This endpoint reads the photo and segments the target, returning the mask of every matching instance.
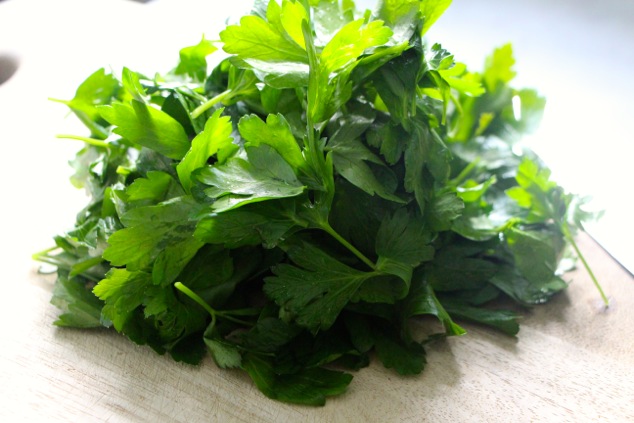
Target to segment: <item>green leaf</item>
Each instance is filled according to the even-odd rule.
[[[452,291],[466,289],[475,289],[481,287],[497,274],[499,267],[494,261],[481,256],[487,248],[486,244],[481,244],[466,242],[455,242],[438,250],[434,260],[426,268],[426,279],[435,291]]]
[[[329,221],[334,229],[344,238],[348,240],[366,255],[372,257],[375,253],[377,232],[384,217],[400,205],[394,202],[388,202],[377,196],[371,196],[344,180],[338,180],[336,187],[336,193],[329,215]]]
[[[301,88],[308,85],[309,73],[309,69],[308,64],[296,62],[271,62],[263,60],[251,59],[244,59],[244,63],[252,70],[255,76],[267,86],[280,89],[289,88]]]
[[[416,268],[421,262],[431,260],[434,254],[434,248],[430,245],[432,238],[432,233],[426,229],[422,220],[411,216],[408,212],[406,208],[400,208],[391,216],[386,216],[383,220],[376,236],[376,251],[379,256],[384,258],[402,262]]]
[[[465,329],[454,323],[450,315],[437,298],[431,285],[419,274],[413,279],[411,290],[409,295],[403,302],[403,309],[402,313],[405,318],[421,315],[431,315],[436,316],[443,325],[446,334],[452,336],[458,336],[466,333]]]
[[[129,211],[121,218],[126,228],[119,230],[110,236],[108,240],[109,245],[102,256],[114,266],[127,266],[129,270],[140,270],[147,269],[163,249],[169,245],[188,241],[193,234],[195,223],[189,220],[191,215],[196,209],[192,200],[184,197],[172,201],[153,206],[141,207]]]
[[[173,177],[167,173],[159,171],[150,171],[146,174],[146,178],[138,178],[126,188],[127,201],[131,202],[136,201],[150,201],[157,203],[172,198],[183,195],[184,193]]]
[[[504,85],[513,79],[516,74],[513,70],[513,68],[515,61],[511,44],[507,44],[494,50],[494,52],[486,59],[485,68],[483,79],[489,92],[497,89],[499,84]]]
[[[353,20],[354,3],[347,1],[342,1],[325,0],[311,3],[313,13],[312,18],[315,34],[315,44],[321,47],[325,46],[342,27]]]
[[[306,10],[300,1],[283,0],[280,18],[281,23],[285,31],[297,44],[303,48],[305,48],[305,43],[302,30],[302,21],[308,21],[309,18]]]
[[[340,136],[334,136],[328,144],[328,148],[332,153],[333,164],[337,172],[351,183],[371,195],[377,195],[388,200],[403,204],[405,201],[399,197],[394,192],[397,186],[396,176],[385,166],[381,159],[370,150],[358,139],[348,138],[344,138]],[[376,164],[381,168],[375,173],[367,162]]]
[[[381,67],[375,74],[372,80],[377,91],[387,107],[393,120],[401,124],[406,130],[410,131],[412,116],[417,113],[416,106],[418,95],[417,89],[423,68],[421,45],[415,45],[414,47],[404,52]]]
[[[69,278],[62,275],[59,275],[55,283],[51,303],[62,311],[54,323],[56,326],[67,327],[85,328],[102,327],[101,320],[100,320],[103,303],[92,292],[89,285],[82,281],[81,278]]]
[[[472,203],[479,202],[492,185],[494,185],[497,181],[497,177],[494,175],[488,179],[484,182],[480,183],[472,179],[466,181],[457,188],[457,195],[466,203]]]
[[[204,346],[199,334],[207,324],[207,313],[201,307],[193,306],[191,302],[182,302],[177,295],[171,284],[161,287],[155,285],[148,287],[142,304],[143,318],[147,324],[151,324],[154,330],[149,333],[155,338],[153,342],[160,342],[163,347],[172,354],[175,359],[190,362],[194,362],[201,359],[204,352]],[[182,351],[188,347],[192,348],[190,352]],[[194,339],[189,339],[191,334]]]
[[[436,183],[446,183],[449,173],[449,161],[451,156],[450,152],[434,130],[417,121],[413,129],[409,143],[406,148],[404,154],[405,171],[404,180],[404,184],[406,191],[413,193],[420,210],[424,214],[427,200],[431,195],[432,186],[429,174],[435,179]]]
[[[205,243],[216,244],[221,244],[228,248],[236,248],[247,245],[263,245],[268,248],[276,246],[297,223],[291,211],[286,215],[284,207],[276,203],[268,207],[262,203],[255,203],[238,209],[211,215],[202,219],[197,225],[194,236]]]
[[[414,342],[406,342],[398,336],[398,332],[393,328],[379,326],[374,334],[375,346],[377,356],[386,368],[392,368],[402,375],[412,375],[421,373],[426,364],[425,351],[421,344]]]
[[[132,315],[133,311],[142,304],[145,299],[147,290],[152,286],[152,279],[149,273],[138,271],[131,272],[125,269],[121,269],[113,268],[107,273],[106,278],[101,281],[94,287],[93,291],[95,295],[106,302],[102,312],[103,316],[112,322],[117,331],[122,331],[123,326]]]
[[[196,45],[183,48],[179,51],[180,60],[177,67],[175,68],[174,73],[178,75],[187,75],[197,81],[204,81],[207,75],[207,56],[217,50],[213,43],[203,37],[200,42]]]
[[[146,91],[141,82],[142,75],[138,73],[133,71],[126,67],[124,67],[122,71],[122,84],[124,89],[128,96],[132,98],[135,101],[145,104],[147,103],[148,97]]]
[[[255,115],[248,115],[240,119],[238,126],[241,135],[248,143],[247,145],[256,147],[264,144],[270,146],[289,164],[296,170],[302,168],[305,164],[300,147],[293,135],[289,124],[282,114],[271,114],[267,116],[266,123]]]
[[[564,192],[555,182],[550,180],[550,170],[541,166],[535,161],[525,156],[517,169],[516,180],[518,185],[510,188],[505,192],[509,197],[516,201],[519,206],[527,211],[526,215],[522,216],[527,223],[543,223],[547,224],[554,223],[561,235],[567,231],[566,216],[574,197]]]
[[[567,288],[567,283],[558,276],[552,275],[546,279],[534,282],[530,281],[519,272],[511,267],[507,267],[499,270],[489,281],[507,295],[521,304],[531,305],[542,304],[546,302],[555,294]]]
[[[287,254],[298,265],[280,264],[273,268],[274,276],[265,279],[264,292],[281,307],[294,315],[297,323],[315,333],[321,330],[325,330],[332,326],[341,311],[364,282],[376,274],[372,272],[363,272],[352,268],[342,263],[318,248],[304,241],[288,247]]]
[[[424,0],[420,2],[420,10],[423,20],[422,34],[425,34],[429,29],[432,26],[451,4],[452,0]]]
[[[186,336],[180,339],[170,348],[169,352],[172,358],[177,362],[183,362],[187,364],[196,365],[200,364],[206,353],[204,342],[201,341],[198,334],[191,334],[193,335]]]
[[[395,39],[401,41],[405,41],[409,40],[416,30],[419,24],[419,15],[421,0],[381,0],[378,4],[377,8],[378,14],[378,18],[382,20],[393,30]]]
[[[207,121],[205,125],[205,129],[194,138],[191,143],[191,147],[176,168],[180,182],[187,193],[190,193],[193,182],[191,178],[192,172],[205,166],[210,158],[216,155],[220,163],[224,162],[228,156],[238,148],[236,145],[232,144],[233,138],[231,137],[232,127],[228,116],[221,116],[223,109],[217,109]]]
[[[242,364],[242,355],[237,346],[227,341],[221,337],[215,325],[215,321],[212,321],[206,330],[204,334],[203,340],[216,364],[219,367],[224,369],[229,368],[239,368]]]
[[[297,373],[289,374],[277,374],[271,362],[254,354],[246,354],[243,359],[243,366],[260,391],[270,398],[285,402],[319,406],[324,405],[327,396],[339,395],[345,391],[352,378],[351,374],[320,368],[312,368],[304,369]]]
[[[379,148],[381,154],[389,165],[395,165],[401,158],[406,148],[409,144],[408,139],[410,136],[400,125],[390,123],[377,128],[373,127],[366,133],[366,137],[368,144],[376,148]]]
[[[461,93],[464,93],[476,97],[485,93],[485,90],[477,76],[468,72],[465,64],[461,63],[454,63],[453,66],[447,69],[439,69],[438,73],[442,78],[451,88]],[[483,114],[480,118],[490,116],[490,114]]]
[[[212,207],[214,211],[220,212],[232,209],[246,204],[278,198],[294,197],[301,194],[304,190],[304,186],[296,177],[293,169],[273,148],[266,144],[255,147],[246,147],[246,157],[232,157],[225,164],[208,167],[198,172],[198,179],[205,184],[212,186],[204,191],[208,196],[215,199]]]
[[[258,320],[255,326],[241,336],[241,346],[246,349],[252,352],[265,353],[273,353],[285,346],[300,333],[301,329],[284,321],[274,317],[265,317]]]
[[[99,111],[103,118],[112,124],[118,126],[112,131],[137,145],[152,149],[172,159],[182,159],[191,145],[182,125],[166,113],[145,104],[137,100],[132,100],[130,104],[116,103],[111,106],[100,106]]]
[[[429,261],[434,257],[435,249],[430,245],[433,235],[425,229],[423,220],[412,218],[405,208],[401,208],[392,215],[384,218],[376,235],[376,252],[379,257],[377,264],[377,269],[400,277],[406,283],[400,297],[404,297],[408,292],[413,270],[424,261]]]
[[[514,267],[504,267],[490,282],[521,303],[531,304],[542,303],[556,293],[567,287],[565,281],[555,274],[558,266],[559,255],[563,246],[563,235],[544,231],[525,231],[511,226],[504,233],[507,245],[512,258]]]
[[[172,284],[180,274],[185,267],[203,245],[200,241],[191,237],[187,237],[182,240],[171,240],[172,244],[165,247],[157,256],[155,261],[152,266],[152,278],[154,284],[164,286]]]
[[[507,335],[514,336],[519,332],[519,322],[520,316],[514,312],[506,310],[497,310],[473,307],[456,301],[442,301],[447,311],[458,319],[462,319],[488,326],[501,331]]]
[[[214,338],[205,337],[204,341],[214,361],[218,367],[226,369],[227,368],[239,368],[242,364],[242,357],[237,347],[228,342]]]
[[[99,106],[107,105],[117,98],[117,96],[122,87],[117,79],[112,74],[106,74],[105,70],[102,68],[93,73],[83,82],[79,86],[76,91],[74,98],[69,101],[61,101],[66,104],[86,127],[91,130],[91,136],[100,139],[105,139],[108,135],[106,128],[107,122],[103,120],[98,110]]]
[[[240,19],[240,25],[232,25],[220,32],[220,37],[224,44],[223,49],[228,53],[237,55],[240,59],[256,59],[266,61],[278,61],[307,62],[307,58],[305,50],[298,44],[288,38],[285,34],[265,20],[258,16],[245,16]]]
[[[426,219],[431,229],[438,231],[442,231],[449,230],[452,226],[452,222],[459,218],[463,213],[465,206],[463,200],[454,192],[449,191],[447,192],[435,193],[428,203]]]
[[[313,50],[315,55],[309,62],[311,69],[311,75],[309,79],[308,102],[308,112],[315,123],[324,121],[331,117],[337,109],[347,102],[351,95],[350,74],[358,62],[359,57],[368,49],[385,44],[392,34],[390,28],[383,25],[382,21],[372,21],[366,24],[362,18],[344,25],[326,45],[318,57],[311,37],[307,42],[307,50],[310,59]],[[309,33],[305,31],[305,36],[310,37]]]
[[[228,300],[234,292],[237,285],[259,270],[259,266],[262,266],[262,254],[256,251],[248,249],[229,250],[220,248],[215,245],[205,245],[198,251],[178,277],[179,282],[193,290],[208,304],[214,308],[224,308]]]
[[[366,24],[362,18],[347,24],[339,30],[327,45],[323,49],[320,56],[320,72],[324,75],[328,75],[339,70],[352,63],[369,48],[385,44],[393,32],[380,21],[372,21]]]

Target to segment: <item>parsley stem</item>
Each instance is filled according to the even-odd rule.
[[[186,295],[197,303],[207,311],[211,315],[214,320],[216,316],[216,311],[212,308],[198,295],[186,286],[180,282],[175,282],[174,287]]]
[[[350,251],[358,258],[373,270],[376,270],[376,265],[361,252],[355,247],[340,235],[327,223],[322,224],[321,228],[329,234]]]
[[[65,134],[60,134],[55,137],[59,139],[66,139],[82,141],[88,144],[96,147],[109,148],[109,143],[105,141],[87,137],[73,135]]]
[[[571,234],[567,223],[564,223],[563,227],[564,231],[564,235],[570,243],[575,251],[578,257],[581,261],[592,280],[595,286],[599,292],[602,299],[604,303],[606,308],[609,307],[609,300],[603,290],[595,275],[575,241],[573,236]]]
[[[215,96],[196,108],[191,112],[191,117],[195,119],[203,113],[215,105],[222,102],[226,99],[230,97],[232,93],[232,89],[229,89]]]
[[[71,266],[70,271],[70,276],[76,276],[82,274],[88,270],[102,263],[105,260],[100,256],[95,256],[82,261],[78,262]]]
[[[447,183],[455,187],[456,187],[465,181],[468,176],[476,167],[480,163],[480,159],[478,156],[474,161],[470,162],[456,177]]]
[[[212,321],[215,322],[218,316],[230,321],[244,325],[250,326],[254,325],[250,322],[239,319],[232,316],[227,312],[219,311],[214,309],[210,306],[198,295],[186,286],[180,282],[174,283],[174,287],[183,293],[194,301],[206,310],[210,315],[212,317]]]
[[[46,260],[49,256],[49,253],[58,249],[60,248],[58,246],[54,246],[33,254],[32,253],[32,258],[33,260],[46,262]]]

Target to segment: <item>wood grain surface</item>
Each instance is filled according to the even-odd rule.
[[[35,264],[19,283],[19,297],[2,298],[2,309],[16,310],[10,315],[2,315],[3,340],[1,352],[0,421],[175,422],[586,422],[634,422],[634,279],[588,237],[580,237],[580,245],[594,267],[612,301],[611,307],[605,311],[589,278],[582,269],[566,276],[571,283],[567,291],[547,304],[526,311],[519,337],[513,338],[479,327],[467,325],[468,335],[438,342],[428,347],[428,365],[421,376],[402,377],[376,363],[355,373],[354,379],[345,395],[330,399],[324,407],[314,408],[274,402],[262,396],[243,372],[218,369],[209,358],[199,366],[184,365],[132,343],[112,331],[59,329],[51,326],[58,312],[49,302],[53,277],[37,274]],[[24,303],[18,308],[5,303],[17,298]]]

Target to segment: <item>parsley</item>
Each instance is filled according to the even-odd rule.
[[[55,238],[55,247],[34,255],[35,259],[55,265],[59,274],[51,302],[62,310],[56,325],[74,327],[112,327],[135,342],[189,363],[198,363],[207,351],[221,368],[243,368],[267,397],[288,402],[323,406],[327,397],[343,393],[353,377],[347,372],[368,365],[372,351],[383,364],[401,374],[419,374],[425,367],[425,344],[438,338],[466,333],[457,321],[472,321],[515,336],[519,329],[517,308],[499,309],[499,304],[539,305],[568,286],[558,269],[571,246],[580,257],[573,234],[589,216],[578,199],[551,181],[549,171],[530,150],[516,155],[517,140],[538,122],[546,102],[534,90],[512,88],[514,58],[510,44],[494,50],[481,73],[470,71],[439,44],[428,45],[422,36],[450,4],[449,0],[380,1],[375,12],[357,13],[352,1],[318,0],[257,1],[252,13],[220,33],[223,50],[230,55],[208,70],[208,57],[221,46],[204,38],[198,44],[182,49],[175,69],[151,78],[125,68],[119,77],[100,69],[81,83],[74,98],[63,102],[86,125],[88,136],[62,135],[84,143],[73,162],[73,185],[86,189],[91,201],[79,212],[75,228]],[[421,315],[435,316],[444,330],[422,341],[410,329],[411,321]]]

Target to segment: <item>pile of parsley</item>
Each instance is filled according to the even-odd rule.
[[[85,142],[73,162],[73,185],[86,189],[91,201],[78,215],[74,229],[55,238],[55,247],[34,256],[58,268],[52,303],[63,311],[55,324],[72,328],[111,327],[135,342],[188,363],[198,363],[208,351],[220,368],[242,368],[266,396],[281,401],[319,405],[329,396],[343,393],[353,377],[344,370],[366,367],[372,357],[403,375],[420,373],[425,365],[425,344],[440,337],[466,333],[453,319],[488,325],[512,336],[518,332],[518,314],[498,306],[510,302],[526,305],[542,303],[567,286],[557,270],[586,214],[577,200],[548,178],[550,173],[532,152],[520,149],[520,137],[540,120],[545,102],[534,90],[511,88],[513,59],[510,45],[494,50],[481,73],[470,72],[439,44],[427,45],[423,37],[451,0],[382,0],[374,12],[359,13],[351,0],[259,0],[251,14],[220,32],[221,43],[207,40],[181,50],[179,63],[171,72],[151,77],[124,68],[119,78],[100,69],[83,82],[67,105],[91,132],[86,136],[61,136]],[[422,340],[410,323],[424,314],[433,317],[421,321],[443,331]],[[208,72],[208,63],[220,54],[221,60]]]

